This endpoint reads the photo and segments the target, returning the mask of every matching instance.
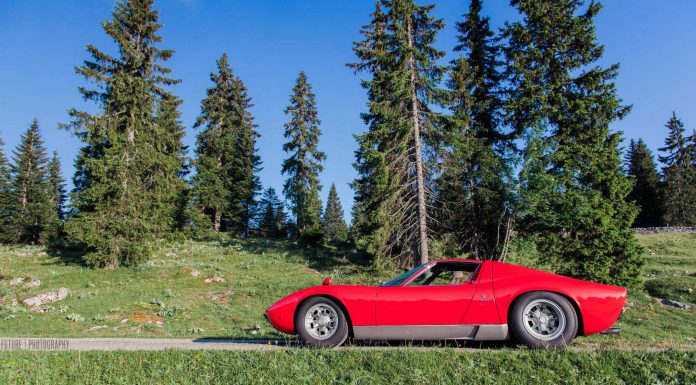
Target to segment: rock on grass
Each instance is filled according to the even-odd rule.
[[[682,309],[689,309],[689,305],[676,301],[668,299],[662,299],[662,301],[661,302],[666,305]]]
[[[36,296],[25,299],[23,302],[26,306],[30,307],[31,310],[37,312],[42,312],[41,306],[44,304],[56,302],[65,299],[70,294],[70,290],[66,288],[59,288],[58,290],[41,294]]]
[[[204,279],[205,284],[206,283],[224,283],[225,281],[222,277],[216,276],[210,276]]]

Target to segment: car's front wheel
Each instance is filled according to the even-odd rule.
[[[323,297],[312,297],[302,303],[295,316],[295,329],[301,341],[310,346],[319,348],[326,347],[334,347],[343,344],[347,338],[349,329],[347,320],[345,315],[341,308],[331,299]]]
[[[541,291],[524,294],[516,300],[510,310],[508,323],[514,337],[520,342],[532,348],[555,348],[562,347],[570,343],[576,335],[578,328],[578,319],[574,309],[567,299],[560,295],[554,293]]]

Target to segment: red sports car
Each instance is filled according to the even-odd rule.
[[[531,347],[559,347],[571,342],[576,335],[588,335],[600,332],[610,327],[620,316],[626,297],[626,288],[589,282],[501,262],[460,259],[444,259],[426,263],[378,286],[344,285],[330,285],[330,277],[322,285],[300,290],[280,300],[268,308],[265,315],[271,326],[284,333],[297,334],[304,343],[317,347],[329,347],[341,345],[349,336],[357,340],[438,340],[455,339],[484,341],[514,339]]]

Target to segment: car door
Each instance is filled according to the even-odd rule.
[[[467,279],[462,282],[432,282],[424,285],[428,273],[440,269],[448,269],[452,271],[459,269],[466,270],[471,278],[480,266],[478,262],[438,262],[431,265],[409,281],[400,286],[383,286],[378,288],[375,305],[377,326],[420,325],[456,325],[461,323],[474,295],[477,284],[477,280]]]

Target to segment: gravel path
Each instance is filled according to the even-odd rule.
[[[23,350],[44,350],[57,351],[61,350],[80,351],[113,351],[118,350],[135,351],[176,349],[191,350],[265,351],[282,350],[298,346],[293,341],[260,339],[254,340],[208,338],[192,339],[121,338],[120,338],[0,338],[0,351]],[[422,350],[436,349],[443,346],[442,342],[422,343],[400,342],[402,343],[358,343],[338,348],[338,350],[346,349],[371,350],[388,350],[408,348]],[[471,343],[466,347],[458,346],[453,341],[444,345],[448,347],[456,347],[458,351],[475,352],[491,352],[500,351],[501,343],[491,343],[485,344]],[[669,347],[662,348],[650,347],[617,347],[618,350],[635,350],[659,352],[669,350]],[[568,350],[577,351],[591,351],[600,349],[590,346],[571,346]],[[696,350],[696,346],[691,345],[680,348],[684,350]]]
[[[143,350],[157,350],[174,349],[197,350],[276,350],[285,348],[285,341],[262,340],[208,339],[204,338],[198,339],[164,339],[132,338],[0,338],[0,350],[63,350],[86,351]]]

